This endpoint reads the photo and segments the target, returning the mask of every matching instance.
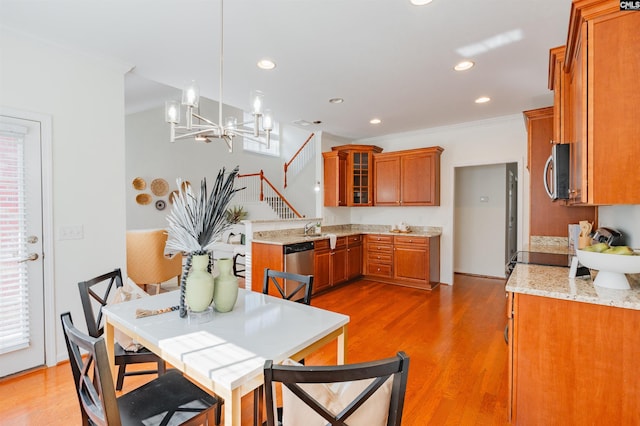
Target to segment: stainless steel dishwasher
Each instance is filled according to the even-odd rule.
[[[283,245],[284,268],[285,272],[294,273],[304,275],[314,275],[314,243],[310,241],[308,242],[303,242]],[[294,290],[298,283],[291,283],[293,288],[288,288],[287,282],[285,280],[285,290],[287,293]],[[299,296],[303,297],[303,292],[301,291]]]

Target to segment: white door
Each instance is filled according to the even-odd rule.
[[[42,192],[41,151],[41,123],[0,114],[0,377],[45,364],[45,344],[44,307]]]

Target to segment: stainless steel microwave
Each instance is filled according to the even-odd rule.
[[[544,185],[546,191],[550,198],[554,200],[559,199],[569,199],[570,163],[570,144],[553,144],[551,155],[546,162],[543,175]]]

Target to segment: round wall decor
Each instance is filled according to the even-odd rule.
[[[143,194],[138,194],[136,197],[136,202],[141,205],[146,205],[150,204],[152,200],[152,196],[150,194],[146,193],[141,193]]]
[[[137,177],[133,179],[132,184],[133,188],[137,190],[144,190],[146,187],[146,182],[143,178],[139,177]]]
[[[169,185],[168,185],[167,181],[161,178],[157,178],[152,181],[150,186],[151,188],[152,193],[157,196],[163,196],[167,194],[169,189]]]
[[[166,205],[166,202],[163,200],[157,200],[155,203],[155,205],[156,209],[160,211],[165,209]]]

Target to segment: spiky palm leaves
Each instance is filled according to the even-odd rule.
[[[236,192],[245,188],[233,188],[240,167],[236,166],[225,179],[225,167],[219,171],[213,188],[209,196],[207,189],[206,179],[202,179],[199,197],[194,195],[189,185],[182,185],[180,178],[178,181],[179,193],[174,199],[172,208],[167,218],[169,225],[166,247],[170,251],[188,252],[187,262],[181,279],[180,312],[181,318],[187,314],[184,305],[184,295],[186,284],[186,277],[190,268],[192,255],[206,255],[223,232],[231,226],[226,213],[227,207]]]

